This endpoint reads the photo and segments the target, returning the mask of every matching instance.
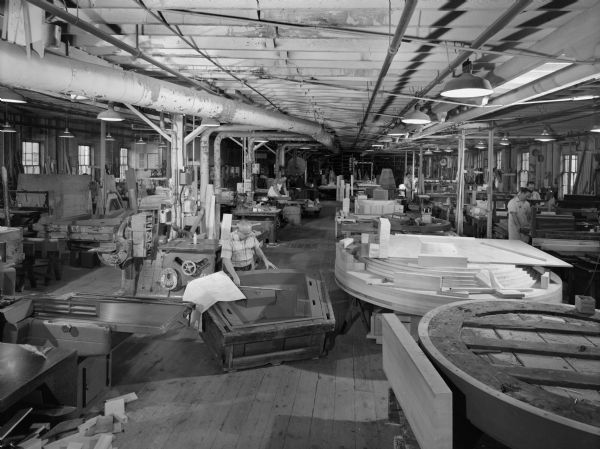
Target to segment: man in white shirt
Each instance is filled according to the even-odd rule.
[[[520,234],[520,228],[529,226],[531,218],[531,209],[530,204],[528,201],[531,191],[525,187],[521,187],[519,191],[515,197],[509,201],[507,208],[508,210],[508,231],[510,240],[522,240],[528,243],[528,236]]]
[[[263,260],[266,269],[272,268],[276,270],[276,266],[269,261],[261,250],[260,245],[253,232],[251,224],[245,220],[241,220],[238,224],[238,229],[232,232],[230,238],[222,241],[221,259],[225,271],[229,273],[234,282],[239,285],[241,280],[235,271],[248,271],[254,269],[255,261],[255,254]]]
[[[535,188],[535,183],[533,182],[528,182],[527,187],[530,190],[531,194],[529,198],[527,199],[532,200],[541,200],[541,197],[539,193]]]

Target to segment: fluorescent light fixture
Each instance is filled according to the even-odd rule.
[[[124,118],[121,114],[114,110],[114,106],[112,102],[108,102],[108,109],[100,112],[97,116],[97,120],[98,119],[111,122],[122,121],[124,120]]]
[[[487,79],[476,76],[471,73],[472,67],[470,60],[466,60],[462,67],[463,73],[457,77],[450,80],[446,84],[440,95],[444,97],[457,98],[471,98],[482,97],[493,94],[494,92],[490,83]]]
[[[503,146],[508,146],[510,145],[510,141],[507,134],[505,133],[499,142],[500,145]]]
[[[110,133],[111,132],[108,132],[105,137],[105,141],[111,142],[116,140],[115,139]]]
[[[475,148],[479,149],[483,149],[487,148],[485,142],[483,140],[479,140],[475,146]]]
[[[307,150],[311,149],[310,147],[306,146],[302,146],[298,148],[302,150]]]
[[[427,124],[431,123],[431,120],[428,115],[423,112],[415,106],[415,110],[405,116],[400,120],[404,123],[409,124],[414,124],[418,125]]]
[[[202,118],[201,125],[207,127],[217,127],[221,125],[220,122],[213,118],[208,117],[206,118]]]
[[[21,95],[13,90],[3,86],[0,86],[0,101],[7,103],[27,103],[26,99]]]
[[[62,138],[66,138],[68,139],[76,137],[69,131],[68,127],[67,126],[64,131],[57,137]]]
[[[371,147],[376,148],[382,148],[385,146],[382,144],[372,144]]]
[[[5,121],[5,122],[0,130],[0,132],[5,133],[16,133],[16,129],[7,121]]]
[[[536,141],[544,142],[548,142],[556,140],[556,139],[551,132],[548,126],[545,126],[541,133],[538,137],[535,138]]]
[[[565,63],[559,62],[549,62],[541,65],[540,66],[510,80],[498,86],[496,86],[494,90],[497,95],[501,95],[505,93],[526,85],[573,64],[566,62]]]

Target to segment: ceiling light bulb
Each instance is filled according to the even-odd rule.
[[[434,153],[431,151],[432,150],[428,148],[423,154],[427,156],[431,155]]]
[[[125,118],[118,112],[114,110],[114,106],[113,103],[109,102],[107,110],[102,111],[97,115],[97,119],[99,119],[105,121],[123,121]]]
[[[415,108],[416,109],[401,119],[402,123],[419,125],[428,124],[432,122],[428,115],[423,112],[419,109]]]

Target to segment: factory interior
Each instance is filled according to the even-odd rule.
[[[600,0],[301,0],[0,0],[0,449],[10,449],[596,449],[600,446]]]

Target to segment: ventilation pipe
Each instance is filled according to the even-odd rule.
[[[78,93],[87,97],[134,105],[172,113],[215,118],[221,122],[259,126],[263,129],[271,129],[311,136],[315,140],[334,150],[333,136],[325,131],[320,124],[238,102],[136,73],[88,63],[47,53],[43,59],[34,53],[28,58],[25,49],[19,46],[0,41],[0,53],[2,57],[0,68],[0,84],[35,91],[47,91],[64,94]]]

